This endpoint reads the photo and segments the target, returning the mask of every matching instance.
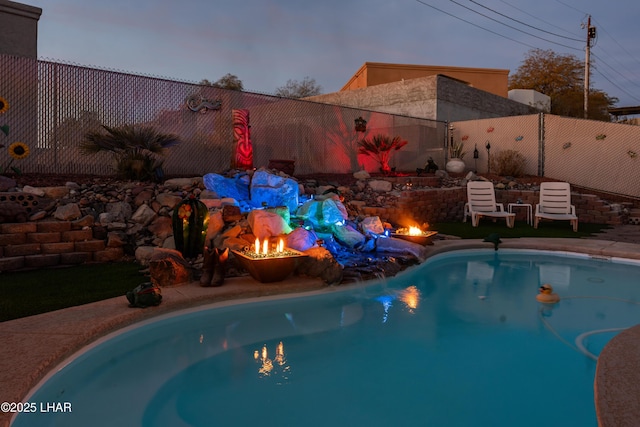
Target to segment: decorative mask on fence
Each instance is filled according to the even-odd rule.
[[[233,130],[235,145],[235,150],[233,160],[232,168],[236,168],[244,170],[251,169],[253,168],[253,150],[250,135],[249,114],[249,110],[245,109],[232,109],[233,125]]]

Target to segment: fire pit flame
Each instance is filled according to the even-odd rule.
[[[391,236],[396,237],[416,243],[424,245],[431,244],[431,236],[432,236],[438,233],[435,231],[424,231],[419,227],[415,226],[411,226],[407,228],[400,228],[395,231]]]

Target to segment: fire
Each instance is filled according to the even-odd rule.
[[[256,238],[253,249],[256,255],[262,255],[266,256],[270,254],[270,246],[268,238],[264,239],[261,243],[259,238]],[[276,254],[280,254],[284,252],[284,242],[282,238],[278,242],[275,252]]]
[[[413,236],[419,236],[423,234],[423,232],[419,227],[411,226],[409,228],[408,235]]]

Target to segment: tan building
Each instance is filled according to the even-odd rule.
[[[441,66],[397,64],[387,63],[365,62],[340,91],[345,91],[370,87],[377,85],[430,76],[441,75],[457,80],[470,86],[508,99],[508,81],[509,69],[470,68]]]

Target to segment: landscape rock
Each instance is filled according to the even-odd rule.
[[[0,192],[3,192],[8,191],[13,188],[16,187],[17,182],[13,179],[3,175],[0,175]]]
[[[151,282],[160,287],[174,287],[189,284],[192,280],[191,265],[184,259],[179,251],[167,249],[156,248],[153,252],[149,261],[149,271]]]
[[[368,182],[368,184],[371,189],[376,192],[388,192],[392,190],[393,186],[391,182],[384,180],[372,180]]]
[[[275,175],[265,170],[258,170],[253,175],[250,186],[250,198],[251,202],[255,207],[264,206],[268,207],[287,206],[291,212],[298,208],[299,190],[298,182],[293,179]]]
[[[284,234],[288,234],[292,231],[291,227],[287,224],[281,216],[275,213],[269,212],[262,210],[252,210],[247,216],[247,220],[255,236],[262,240],[267,237],[276,236]]]
[[[377,251],[398,254],[409,254],[417,258],[421,263],[425,260],[428,252],[425,246],[397,238],[379,238],[377,241]]]
[[[25,207],[20,204],[16,202],[10,201],[6,201],[4,202],[0,202],[0,223],[8,223],[15,222],[19,223],[26,222],[28,218],[28,213]]]
[[[296,274],[309,277],[320,278],[328,285],[339,284],[343,276],[343,268],[326,248],[322,247],[313,247],[304,252],[307,256],[300,259],[296,268]]]
[[[83,216],[77,203],[69,203],[69,204],[58,206],[54,214],[54,218],[58,220],[64,221],[75,220]]]
[[[356,172],[352,175],[358,180],[365,180],[370,178],[372,176],[365,170],[361,170]]]

